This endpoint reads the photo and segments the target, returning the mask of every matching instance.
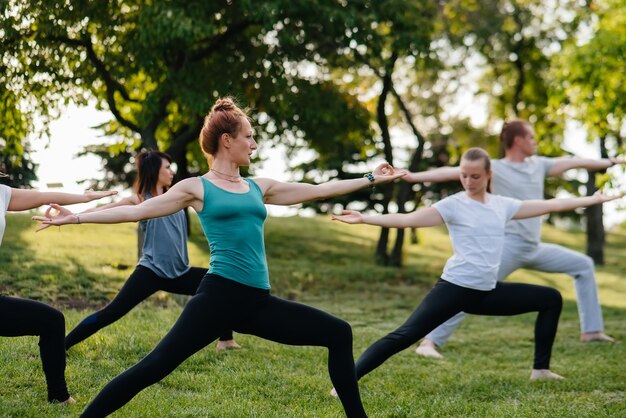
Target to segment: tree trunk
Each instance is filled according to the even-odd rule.
[[[380,128],[384,147],[383,151],[386,159],[389,164],[393,165],[393,156],[387,117],[385,111],[386,100],[393,87],[391,77],[397,56],[394,52],[391,57],[389,66],[383,78],[383,87],[377,105],[377,121]],[[387,248],[389,239],[389,228],[382,228],[380,236],[377,245],[375,258],[378,264],[386,265],[389,264],[389,256],[387,252]],[[381,187],[384,189],[382,205],[383,205],[383,214],[388,213],[388,207],[393,195],[393,183]]]
[[[603,222],[603,209],[602,205],[596,205],[586,208],[587,244],[587,253],[594,261],[596,265],[604,265],[605,262],[604,257],[605,233]],[[588,172],[588,177],[586,195],[591,196],[597,189],[595,178],[596,172]],[[601,158],[608,158],[608,152],[606,146],[606,137],[602,136],[599,140]]]
[[[594,261],[596,265],[604,265],[604,252],[605,234],[603,222],[603,209],[602,205],[594,205],[586,208],[587,244],[587,253]],[[589,172],[589,178],[587,184],[587,196],[593,195],[597,189],[595,182],[595,172]]]
[[[412,172],[418,171],[422,158],[423,150],[425,142],[425,138],[417,128],[413,122],[413,118],[408,108],[405,104],[401,96],[393,89],[393,93],[404,116],[413,133],[417,140],[417,146],[411,158],[408,169]],[[397,200],[398,208],[398,213],[406,213],[406,203],[410,200],[414,199],[415,194],[410,183],[401,182],[399,189]],[[398,267],[402,266],[402,253],[405,233],[404,229],[398,229],[394,246],[390,258],[390,265]],[[413,236],[415,236],[415,229],[413,229]]]

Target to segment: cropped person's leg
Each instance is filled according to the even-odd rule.
[[[67,388],[65,377],[65,368],[66,364],[64,347],[65,321],[63,314],[59,311],[45,304],[31,300],[4,296],[0,296],[0,316],[3,320],[0,329],[0,336],[23,336],[28,335],[39,336],[39,345],[42,364],[46,380],[48,393],[48,401],[66,402],[70,397]]]

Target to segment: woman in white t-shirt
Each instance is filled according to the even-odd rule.
[[[417,308],[402,326],[371,345],[360,357],[356,364],[357,378],[362,377],[376,368],[393,355],[415,343],[436,327],[459,312],[482,315],[508,316],[538,311],[535,327],[535,347],[534,362],[531,379],[559,379],[563,377],[550,371],[551,350],[556,333],[563,300],[557,290],[549,287],[517,283],[497,282],[497,275],[504,237],[505,224],[512,219],[521,219],[598,204],[621,197],[617,196],[610,197],[597,192],[594,196],[580,198],[521,201],[488,193],[487,189],[491,176],[490,160],[488,154],[480,148],[472,148],[463,154],[460,166],[460,179],[465,190],[435,203],[432,207],[419,209],[411,213],[370,216],[347,210],[332,219],[352,224],[362,223],[396,228],[437,226],[446,223],[451,238],[454,254],[446,263],[442,276]]]
[[[68,391],[65,379],[65,320],[63,315],[60,311],[40,302],[32,300],[7,296],[0,294],[0,336],[7,337],[34,335],[39,336],[39,342],[40,354],[47,385],[48,401],[68,404],[75,402]],[[117,192],[87,192],[83,194],[73,194],[57,192],[44,192],[11,188],[5,185],[0,185],[0,245],[6,228],[6,211],[22,211],[32,209],[53,202],[62,201],[68,204],[83,203],[115,194]],[[1,177],[7,177],[1,173]]]

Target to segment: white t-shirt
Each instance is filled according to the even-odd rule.
[[[444,280],[463,287],[479,290],[490,290],[495,288],[504,239],[506,223],[517,213],[521,205],[521,201],[514,199],[497,195],[487,194],[487,203],[482,203],[472,199],[463,191],[437,202],[433,206],[441,215],[447,226],[452,243],[454,254],[446,263],[442,276]]]
[[[522,200],[544,200],[544,187],[545,179],[554,164],[554,159],[545,157],[534,156],[526,158],[523,162],[511,162],[504,159],[492,160],[492,189],[495,194]],[[541,241],[541,228],[542,216],[527,219],[510,221],[507,225],[506,234],[513,235],[526,242],[537,244]]]
[[[6,225],[6,221],[5,217],[10,200],[11,196],[11,188],[4,185],[0,185],[0,244],[1,244]]]

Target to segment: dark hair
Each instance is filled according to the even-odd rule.
[[[155,188],[157,184],[160,170],[162,165],[162,160],[164,159],[171,163],[173,159],[167,154],[159,151],[151,150],[150,150],[139,153],[136,157],[136,177],[134,183],[134,189],[138,196],[143,200],[144,194],[147,192],[152,192]],[[165,192],[166,188],[162,191]]]
[[[211,156],[215,156],[218,152],[219,140],[221,136],[226,133],[236,137],[242,125],[242,118],[250,119],[245,111],[238,107],[234,100],[230,97],[225,97],[217,100],[210,112],[206,115],[199,138],[201,148],[204,153]]]
[[[515,137],[520,136],[525,136],[528,132],[530,126],[529,122],[522,120],[514,120],[509,122],[505,122],[503,126],[501,131],[500,138],[502,144],[505,150],[512,148]]]
[[[483,159],[484,161],[484,167],[486,171],[490,171],[491,167],[491,163],[489,155],[483,148],[473,147],[464,152],[461,158],[462,160],[464,159],[468,161],[477,161]]]

